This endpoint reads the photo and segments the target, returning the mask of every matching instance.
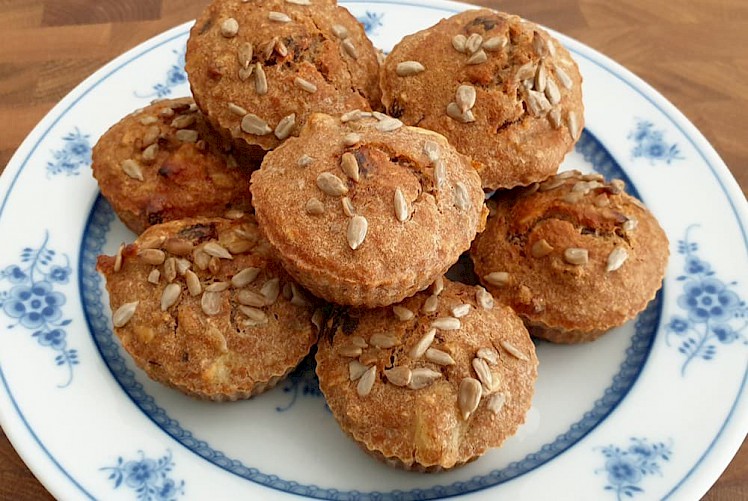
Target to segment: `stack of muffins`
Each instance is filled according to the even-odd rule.
[[[636,316],[659,289],[668,255],[667,239],[649,210],[624,192],[622,183],[572,171],[555,174],[584,127],[580,74],[568,52],[543,29],[518,17],[484,9],[463,12],[402,40],[385,59],[372,45],[358,21],[332,0],[213,0],[192,27],[185,62],[194,98],[159,101],[124,118],[101,137],[93,152],[93,171],[104,196],[138,238],[112,256],[100,256],[97,268],[106,276],[115,332],[136,363],[152,378],[193,396],[215,400],[245,399],[272,388],[315,347],[320,388],[341,428],[370,454],[396,467],[435,472],[468,463],[516,432],[531,405],[538,363],[530,334],[563,344],[588,341]],[[483,287],[448,281],[443,275],[468,249]],[[486,205],[483,191],[496,191]]]

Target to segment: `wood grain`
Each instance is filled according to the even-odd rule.
[[[609,56],[643,78],[672,102],[698,127],[719,153],[737,180],[744,194],[748,192],[748,95],[748,3],[743,0],[686,0],[675,2],[652,2],[648,0],[481,0],[474,3],[518,14],[571,36]],[[20,143],[42,117],[69,91],[99,67],[131,47],[171,27],[194,18],[206,4],[207,0],[0,0],[0,26],[3,36],[0,55],[0,173]],[[0,499],[52,499],[21,461],[4,435],[0,433]],[[704,499],[708,501],[748,500],[748,444],[744,443],[736,457]]]

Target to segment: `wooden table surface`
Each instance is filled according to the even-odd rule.
[[[649,0],[474,0],[473,2],[521,15],[571,36],[611,57],[647,81],[672,102],[696,125],[721,155],[745,194],[748,190],[748,58],[748,3],[744,0],[683,0],[675,2],[653,2]],[[0,173],[21,142],[41,118],[65,95],[92,72],[126,50],[166,29],[196,17],[208,0],[0,0],[0,118]],[[4,435],[0,432],[0,499],[46,499],[51,497],[24,465]],[[748,500],[748,441],[744,443],[736,457],[705,498],[710,501]]]

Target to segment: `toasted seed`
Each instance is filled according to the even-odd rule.
[[[199,279],[195,273],[190,270],[185,270],[185,280],[187,285],[188,291],[191,296],[198,296],[202,291],[202,287]]]
[[[425,301],[422,306],[422,312],[427,313],[431,313],[435,312],[438,308],[439,299],[437,295],[430,295]]]
[[[502,36],[495,36],[483,41],[481,46],[484,50],[491,51],[497,51],[501,49],[507,45],[507,38]]]
[[[499,286],[503,286],[508,284],[510,279],[510,274],[507,272],[501,271],[497,271],[484,275],[483,279],[488,283],[492,285]]]
[[[268,305],[274,304],[279,295],[280,291],[280,282],[279,278],[272,278],[264,283],[260,291],[262,295],[266,298]]]
[[[393,312],[397,318],[401,321],[407,321],[413,319],[414,315],[412,311],[404,307],[396,305],[392,307]]]
[[[431,162],[434,163],[440,158],[440,147],[436,142],[431,140],[427,140],[424,144],[423,150]]]
[[[239,63],[242,68],[249,68],[249,66],[253,57],[253,45],[249,42],[245,42],[241,44],[237,50],[237,56]]]
[[[158,139],[161,133],[160,127],[156,125],[153,125],[147,129],[143,136],[142,141],[142,147],[146,148],[154,144]],[[194,124],[194,115],[181,115],[180,118],[186,116],[191,117]]]
[[[396,336],[389,334],[379,333],[375,333],[370,337],[369,342],[372,346],[384,349],[391,348],[400,344],[399,340]]]
[[[557,108],[553,108],[548,114],[548,118],[552,125],[554,129],[559,129],[562,123],[560,110]]]
[[[391,117],[387,117],[386,119],[380,121],[373,126],[377,129],[382,132],[390,132],[398,129],[402,127],[403,123],[399,120]]]
[[[577,192],[571,191],[573,192],[566,193],[563,198],[563,200],[569,203],[576,203],[580,201],[584,196],[582,192]]]
[[[497,393],[492,395],[486,404],[488,409],[492,411],[495,416],[501,411],[504,406],[506,399],[505,395],[501,393]]]
[[[185,275],[186,271],[191,267],[191,263],[187,259],[179,258],[174,260],[174,267],[177,273],[181,276]]]
[[[470,377],[465,377],[460,383],[458,394],[458,404],[463,420],[467,420],[470,416],[478,407],[482,394],[482,390],[481,383],[477,380]]]
[[[578,140],[580,136],[579,124],[576,113],[572,111],[570,111],[567,116],[567,120],[569,131],[571,135],[574,140]]]
[[[261,64],[258,61],[255,66],[255,90],[259,95],[263,95],[267,94],[268,90],[267,78],[264,70]]]
[[[466,304],[461,304],[452,308],[451,313],[456,318],[461,318],[469,314],[472,305]]]
[[[208,268],[211,273],[215,275],[219,272],[221,267],[220,258],[219,258],[215,256],[209,256],[209,261]]]
[[[221,307],[221,300],[220,293],[216,292],[210,292],[206,291],[202,296],[201,301],[201,307],[204,313],[209,316],[213,316],[220,313]]]
[[[531,248],[531,252],[532,256],[536,258],[540,258],[546,256],[552,252],[553,248],[544,238],[535,242]]]
[[[196,249],[193,253],[193,259],[196,266],[201,270],[206,270],[209,265],[211,257],[205,252],[201,249]]]
[[[545,94],[550,104],[554,106],[558,104],[561,100],[561,94],[556,83],[553,79],[549,78],[547,81],[545,89]]]
[[[434,163],[434,174],[433,172],[435,187],[438,191],[446,180],[446,166],[444,162],[440,159]]]
[[[455,185],[454,197],[455,199],[455,206],[459,209],[465,211],[470,209],[472,204],[470,199],[467,188],[463,182],[459,181]]]
[[[349,133],[343,137],[343,144],[346,146],[352,146],[357,144],[361,141],[361,137],[360,134],[356,133]]]
[[[359,357],[362,353],[362,348],[349,343],[347,343],[338,347],[337,352],[339,356],[350,358],[355,358]]]
[[[368,367],[357,360],[350,361],[348,366],[349,370],[349,377],[350,381],[355,381],[359,379],[368,369]]]
[[[535,64],[531,61],[527,63],[518,68],[515,74],[515,81],[521,82],[527,79],[534,78],[536,71]]]
[[[473,33],[466,39],[465,48],[470,54],[476,53],[481,47],[483,41],[483,37],[479,34]]]
[[[176,258],[170,257],[165,260],[163,268],[164,268],[164,275],[167,281],[167,282],[171,283],[177,276],[176,263]]]
[[[451,42],[454,49],[463,54],[466,50],[466,45],[467,39],[463,34],[458,34],[453,37]]]
[[[253,65],[246,68],[240,68],[238,72],[238,76],[239,78],[242,82],[246,81],[253,75],[255,70],[255,66]]]
[[[366,397],[371,391],[373,387],[376,377],[376,366],[372,366],[360,377],[357,387],[357,391],[358,395],[362,397]]]
[[[250,325],[255,326],[264,324],[268,322],[268,318],[266,314],[261,310],[253,307],[243,305],[239,305],[238,308],[250,321]]]
[[[243,117],[241,123],[241,130],[247,133],[255,135],[265,135],[270,134],[272,130],[267,123],[256,115],[251,113],[249,113]]]
[[[451,101],[446,108],[446,112],[449,117],[459,122],[464,123],[470,123],[475,121],[474,117],[471,110],[462,111],[457,103]]]
[[[210,284],[204,289],[208,292],[222,292],[228,289],[230,284],[227,282],[220,281]]]
[[[141,157],[144,162],[150,163],[154,161],[159,151],[159,147],[158,144],[152,144],[144,149]]]
[[[324,213],[325,209],[324,205],[321,201],[316,198],[311,198],[306,202],[305,206],[305,210],[307,214],[314,215],[319,215]]]
[[[161,311],[167,311],[169,308],[177,303],[180,297],[181,293],[181,286],[175,283],[171,283],[166,286],[162,294],[161,301]]]
[[[286,0],[287,3],[302,6],[308,6],[312,5],[310,0]]]
[[[543,58],[548,52],[547,43],[544,37],[538,31],[534,31],[533,36],[532,42],[535,53]]]
[[[268,15],[268,19],[275,22],[287,23],[292,21],[292,20],[287,14],[280,12],[275,11],[271,11]]]
[[[469,65],[476,65],[481,64],[487,61],[488,59],[487,55],[485,51],[481,49],[476,52],[468,58],[467,63]]]
[[[131,319],[136,311],[139,301],[122,304],[113,314],[112,319],[114,327],[120,328],[126,325]]]
[[[357,121],[364,118],[371,116],[371,112],[366,112],[356,109],[345,113],[341,115],[340,119],[342,123],[346,123],[352,121]]]
[[[222,259],[226,259],[230,260],[234,258],[229,251],[216,241],[212,240],[207,242],[203,245],[202,250],[210,256],[216,257]]]
[[[368,230],[368,222],[366,218],[357,214],[349,220],[346,235],[347,240],[349,245],[352,250],[358,249],[364,241]]]
[[[528,90],[527,97],[526,101],[532,114],[537,117],[545,114],[550,111],[552,107],[545,95],[537,91],[533,90]]]
[[[594,203],[596,207],[607,207],[610,205],[610,201],[608,197],[604,194],[601,194],[595,198]]]
[[[628,258],[628,253],[625,248],[621,247],[616,247],[611,252],[608,257],[606,271],[609,272],[614,271],[620,268]]]
[[[435,348],[428,348],[425,354],[425,358],[429,361],[438,365],[447,366],[454,365],[455,363],[454,359],[446,352]]]
[[[323,308],[317,308],[314,312],[311,319],[312,324],[317,328],[317,332],[321,332],[324,320],[325,320],[325,314]]]
[[[350,152],[347,152],[342,155],[341,160],[341,170],[351,179],[356,182],[360,181],[359,167],[358,162],[354,154]]]
[[[477,352],[478,357],[484,360],[492,365],[497,365],[499,356],[497,351],[492,348],[487,348],[483,347],[485,348],[480,348]]]
[[[468,110],[472,109],[475,103],[476,99],[476,91],[474,87],[470,85],[460,85],[456,92],[456,96],[455,101],[462,113],[464,113]]]
[[[165,253],[161,250],[157,249],[142,249],[138,252],[138,256],[146,263],[152,265],[159,265],[165,262],[166,257]]]
[[[233,276],[231,280],[231,284],[236,288],[240,288],[244,287],[252,282],[256,279],[259,274],[261,270],[256,267],[247,267],[242,270]]]
[[[317,92],[317,86],[313,83],[307,80],[297,76],[294,80],[294,86],[304,91],[309,93],[313,93]]]
[[[166,236],[160,235],[162,236],[152,236],[144,238],[140,241],[138,246],[141,250],[146,249],[160,249],[166,240]]]
[[[333,34],[337,37],[342,40],[347,38],[349,34],[347,29],[346,27],[339,24],[333,24],[331,27]]]
[[[583,265],[587,264],[589,259],[588,250],[583,248],[567,248],[564,252],[564,260],[568,263],[574,265]]]
[[[357,50],[350,38],[347,38],[343,40],[342,44],[341,44],[347,54],[354,59],[358,59],[358,55]]]
[[[395,215],[398,221],[403,222],[409,218],[410,212],[408,205],[402,190],[398,186],[394,193],[394,205]]]
[[[436,334],[436,329],[432,328],[413,346],[409,352],[409,356],[413,359],[417,359],[424,355],[427,350],[433,342]]]
[[[237,35],[239,28],[239,24],[237,20],[233,18],[226,18],[221,24],[220,29],[221,35],[227,38],[231,38]]]
[[[411,371],[411,379],[407,386],[411,389],[416,390],[421,389],[431,384],[442,376],[441,373],[427,368],[416,368]]]
[[[494,299],[492,295],[484,288],[479,286],[476,291],[476,300],[481,307],[485,309],[492,309],[494,306]]]
[[[609,189],[612,194],[618,194],[625,191],[625,182],[622,180],[617,178],[610,181],[609,185]]]
[[[363,349],[368,347],[368,343],[360,336],[355,335],[348,338],[348,342],[353,345]]]
[[[154,284],[158,284],[160,280],[160,276],[161,274],[159,270],[157,269],[152,269],[147,278],[147,282]]]
[[[285,44],[281,41],[277,40],[275,44],[275,51],[282,57],[286,57],[288,54],[288,49]]]
[[[493,375],[487,363],[484,359],[476,357],[472,361],[472,366],[478,378],[483,385],[486,391],[489,392],[493,389],[494,382]]]
[[[295,113],[286,116],[279,121],[275,129],[274,134],[279,140],[283,140],[290,136],[293,129],[295,125],[296,117]]]
[[[143,181],[144,179],[141,168],[137,161],[130,159],[126,159],[121,164],[121,168],[126,175],[131,178]]]
[[[348,197],[343,197],[341,200],[342,209],[344,214],[348,217],[352,217],[356,215],[354,206],[353,205],[351,201]]]
[[[158,122],[158,118],[152,115],[143,115],[139,120],[139,122],[143,125],[150,125],[154,124]]]
[[[393,385],[403,387],[408,385],[411,381],[412,374],[411,370],[407,367],[403,366],[393,367],[394,368],[384,370],[384,374],[388,381]]]
[[[198,133],[196,130],[188,129],[181,129],[176,131],[175,135],[176,139],[182,142],[187,143],[196,143],[198,140]]]
[[[314,159],[310,156],[306,154],[303,154],[297,161],[297,165],[300,167],[306,167],[312,163],[313,163]]]
[[[434,328],[442,330],[455,330],[460,329],[461,325],[460,320],[454,317],[448,316],[446,317],[441,317],[434,320],[431,325]]]
[[[622,224],[622,229],[627,232],[631,232],[635,231],[638,226],[638,220],[634,217],[630,217]]]
[[[563,87],[568,90],[572,88],[573,82],[569,75],[567,74],[565,70],[558,65],[554,65],[554,68],[556,76]]]
[[[254,307],[261,308],[268,305],[267,299],[264,295],[247,289],[243,289],[237,292],[236,297],[237,301],[241,304]]]
[[[539,92],[545,92],[548,80],[547,75],[547,71],[544,65],[541,63],[538,67],[535,75],[533,88]]]
[[[194,114],[190,114],[186,115],[179,115],[171,121],[171,127],[178,129],[183,129],[187,128],[191,126],[195,123],[196,119]]]
[[[528,357],[522,352],[512,344],[507,341],[501,341],[501,346],[509,353],[516,358],[524,361],[528,361]]]
[[[310,305],[310,302],[300,288],[295,283],[291,283],[291,296],[290,303],[296,306],[305,307]]]
[[[175,111],[169,107],[165,107],[160,110],[159,111],[159,116],[166,118],[170,118],[174,116],[175,115]]]
[[[425,71],[425,67],[421,63],[417,61],[403,61],[405,62],[398,63],[396,67],[396,74],[401,77],[410,76],[420,73]]]
[[[345,194],[348,192],[348,188],[339,177],[329,172],[323,172],[318,175],[316,181],[318,187],[324,193],[331,196],[340,196]]]

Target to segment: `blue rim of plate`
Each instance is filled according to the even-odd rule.
[[[654,97],[646,93],[641,89],[649,89],[648,85],[604,56],[571,39],[572,45],[578,45],[582,49],[570,48],[575,55],[586,59],[623,83],[658,110],[683,136],[692,146],[709,169],[725,195],[736,219],[745,244],[748,249],[748,229],[744,224],[734,198],[722,178],[725,174],[707,158],[703,147],[698,145],[696,139],[707,145],[703,138],[694,138],[676,118],[679,112],[662,98],[664,105]],[[182,36],[188,28],[184,25],[171,31],[176,33],[152,46],[135,48],[130,53],[129,57],[112,68],[108,68],[103,75],[92,77],[83,83],[87,88],[60,110],[54,109],[49,115],[58,114],[39,134],[38,138],[31,147],[23,160],[17,161],[14,156],[9,165],[21,163],[9,184],[8,188],[0,204],[0,220],[3,216],[9,197],[29,159],[59,121],[64,116],[89,93],[112,75],[142,56]],[[13,408],[33,439],[44,453],[66,478],[90,499],[94,497],[70,475],[44,445],[38,436],[30,426],[14,397],[1,366],[0,367],[0,381],[9,397]],[[742,382],[734,401],[721,427],[707,448],[690,470],[672,489],[665,497],[669,497],[681,487],[693,474],[716,445],[734,415],[748,379],[748,364]],[[407,5],[440,11],[449,14],[459,12],[465,8],[476,7],[468,5],[449,7],[436,7],[407,1],[399,2],[384,0],[349,0],[342,3],[357,4]],[[657,94],[651,88],[649,94]],[[141,45],[150,45],[149,40]],[[687,120],[681,116],[680,120]]]

